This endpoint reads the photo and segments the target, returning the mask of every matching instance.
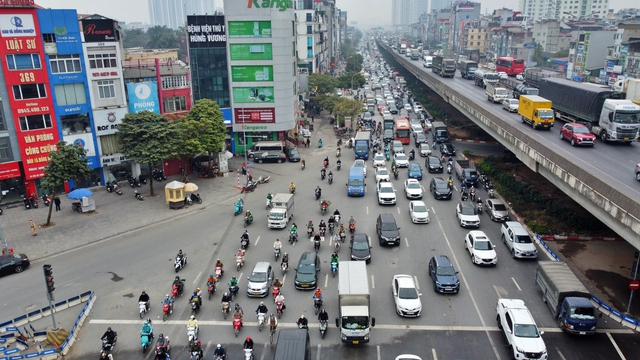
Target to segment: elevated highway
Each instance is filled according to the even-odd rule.
[[[539,173],[589,211],[639,250],[640,247],[640,186],[636,181],[632,170],[636,162],[640,162],[640,146],[635,143],[628,145],[599,143],[593,148],[573,148],[565,141],[560,141],[558,133],[560,122],[551,131],[535,130],[522,123],[518,115],[505,113],[499,105],[488,102],[483,89],[474,85],[472,81],[464,79],[457,75],[453,78],[443,78],[422,67],[422,61],[412,61],[408,58],[395,52],[383,43],[378,43],[380,50],[387,53],[412,74],[512,152],[532,170]]]

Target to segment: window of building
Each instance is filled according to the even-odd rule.
[[[313,19],[313,14],[311,13],[306,13],[306,20],[307,22],[311,22]]]
[[[44,98],[47,96],[45,86],[45,84],[41,83],[39,84],[34,84],[14,85],[12,86],[14,97],[14,99],[19,100],[33,99],[40,98]]]
[[[165,113],[169,113],[179,111],[185,111],[187,110],[186,101],[186,97],[184,96],[179,96],[175,97],[163,98],[164,109]]]
[[[80,61],[80,54],[74,54],[72,55],[49,55],[49,63],[51,68],[51,72],[55,74],[58,73],[76,73],[82,71]]]
[[[114,80],[104,80],[100,81],[97,81],[97,83],[99,94],[99,98],[102,99],[110,98],[114,98],[116,97],[115,92],[115,84]]]
[[[313,27],[309,25],[308,27],[307,25],[307,32],[305,33],[310,34],[314,33],[313,32],[313,28],[312,30]]]
[[[189,86],[186,74],[181,76],[163,76],[161,77],[162,87],[163,89],[178,88],[184,88]]]
[[[74,83],[72,84],[60,84],[54,85],[54,91],[56,99],[56,104],[60,106],[83,104],[87,103],[87,101],[84,83]]]
[[[6,125],[5,118],[2,106],[2,102],[0,98],[0,131],[5,131],[7,130]]]
[[[212,48],[194,49],[192,48],[190,52],[190,61],[192,74],[193,100],[196,101],[205,98],[211,99],[217,102],[221,108],[230,107],[229,80],[229,75],[227,71],[227,53],[225,48]]]
[[[56,41],[55,34],[51,33],[43,33],[42,35],[44,43],[56,43]]]
[[[51,118],[49,114],[42,114],[40,115],[34,115],[19,117],[20,125],[22,131],[26,131],[47,128],[51,128],[52,126]]]
[[[5,56],[9,70],[13,70],[41,69],[41,65],[39,57],[39,54],[9,54]]]
[[[107,68],[118,68],[116,54],[115,52],[113,53],[102,53],[90,54],[88,55],[90,68],[92,69]]]
[[[9,137],[2,137],[4,138],[0,138],[0,162],[5,162],[14,160],[12,155],[10,139]]]
[[[84,133],[89,129],[90,131],[90,121],[88,112],[81,114],[77,114],[60,116],[60,122],[63,128],[63,132],[68,131],[69,133],[65,133],[65,135],[71,134]]]

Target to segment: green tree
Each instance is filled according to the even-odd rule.
[[[313,73],[308,76],[308,80],[309,88],[314,90],[319,94],[335,93],[336,89],[338,85],[337,79],[329,75],[317,73]]]
[[[347,73],[342,75],[337,78],[338,87],[343,88],[351,88],[356,89],[364,85],[366,81],[365,82],[364,76],[358,73]]]
[[[544,66],[544,62],[542,57],[543,49],[542,45],[538,44],[534,50],[533,59],[537,64],[537,66]]]
[[[354,72],[359,73],[362,69],[363,58],[362,55],[358,54],[353,54],[347,58],[347,64],[345,70],[348,72]]]
[[[44,176],[41,181],[41,187],[48,189],[48,193],[51,194],[51,199],[55,199],[58,189],[63,186],[64,182],[70,179],[80,177],[86,177],[90,175],[91,171],[87,164],[86,150],[78,146],[72,144],[68,144],[64,141],[61,141],[56,144],[56,150],[49,153],[49,161],[44,170]],[[46,226],[50,225],[53,206],[52,203],[49,208]]]
[[[554,54],[554,58],[558,58],[567,57],[569,56],[569,49],[564,49],[559,51],[555,53]]]
[[[143,111],[135,114],[126,114],[121,124],[118,125],[118,132],[123,154],[124,155],[140,164],[148,164],[150,170],[154,164],[158,164],[167,159],[177,158],[180,153],[180,147],[182,143],[177,123],[162,115],[147,111]],[[149,177],[150,185],[150,196],[155,196],[153,186],[153,177]]]
[[[146,48],[151,49],[172,49],[179,48],[179,43],[178,36],[176,31],[165,26],[155,26],[147,29],[147,35],[149,39]]]
[[[346,98],[342,98],[335,104],[334,109],[336,116],[336,125],[339,126],[344,125],[344,117],[351,117],[354,121],[358,114],[363,113],[363,106],[362,102],[352,99]]]
[[[140,29],[132,29],[123,31],[123,44],[124,48],[141,47],[145,48],[148,44],[149,40],[147,33]]]
[[[334,112],[334,108],[336,104],[340,101],[341,97],[336,94],[332,93],[330,94],[322,94],[317,97],[317,103],[324,109],[332,113]]]
[[[215,101],[208,99],[201,99],[195,103],[186,116],[179,120],[179,127],[182,137],[184,155],[193,156],[199,153],[206,152],[208,155],[208,160],[209,172],[212,168],[212,154],[222,150],[227,131],[219,105]]]

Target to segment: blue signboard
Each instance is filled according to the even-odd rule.
[[[220,109],[222,114],[225,126],[231,126],[232,124],[232,120],[233,120],[231,108],[222,108]]]
[[[128,83],[127,88],[129,104],[129,109],[131,113],[137,113],[143,111],[150,111],[160,114],[157,86],[157,82],[153,81],[154,82]]]

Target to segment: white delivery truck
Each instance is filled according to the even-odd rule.
[[[278,193],[273,197],[272,202],[272,207],[268,215],[268,228],[286,228],[289,221],[293,218],[294,212],[294,194],[288,194]]]
[[[366,263],[363,261],[340,261],[339,276],[339,316],[336,320],[336,326],[340,328],[342,343],[359,344],[369,342],[371,329],[375,326],[375,318],[371,318],[370,296]]]

